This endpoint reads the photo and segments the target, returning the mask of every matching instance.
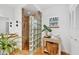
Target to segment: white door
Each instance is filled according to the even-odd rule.
[[[78,6],[72,11],[72,15],[71,28],[71,54],[75,55],[79,55],[79,6]]]

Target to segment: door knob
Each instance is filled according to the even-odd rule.
[[[75,39],[73,40],[77,41],[79,40]]]

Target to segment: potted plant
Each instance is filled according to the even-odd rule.
[[[49,33],[47,32],[52,32],[52,29],[50,28],[45,25],[43,25],[44,29],[43,28],[42,32],[45,31],[45,36],[43,37],[47,38],[51,38],[51,36],[47,34]]]
[[[3,55],[7,55],[13,51],[15,48],[16,50],[16,42],[13,40],[9,40],[8,35],[1,34],[0,41],[0,54]]]

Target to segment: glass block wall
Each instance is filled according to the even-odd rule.
[[[35,16],[30,16],[29,25],[29,54],[33,54],[34,51],[41,46],[41,21],[40,17],[38,18],[33,17]]]

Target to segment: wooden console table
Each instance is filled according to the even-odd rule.
[[[48,52],[51,56],[51,54],[54,55],[60,55],[61,53],[61,44],[59,39],[49,38],[43,38],[43,52]]]

